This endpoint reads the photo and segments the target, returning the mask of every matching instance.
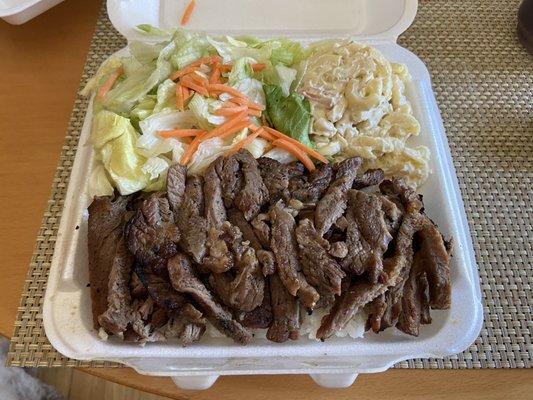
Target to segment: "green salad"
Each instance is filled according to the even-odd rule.
[[[298,66],[307,55],[299,43],[285,39],[262,41],[253,37],[216,37],[179,30],[168,32],[143,24],[137,28],[153,39],[158,38],[158,43],[130,42],[127,55],[111,57],[84,88],[85,95],[94,94],[93,109],[94,114],[90,139],[97,161],[90,178],[90,195],[111,195],[116,188],[123,196],[139,191],[155,191],[163,188],[168,167],[174,163],[187,164],[189,173],[200,174],[216,157],[245,148],[256,157],[267,156],[283,162],[298,159],[311,170],[315,167],[312,158],[327,162],[314,148],[310,135],[312,117],[310,104],[307,98],[295,91],[300,77]]]

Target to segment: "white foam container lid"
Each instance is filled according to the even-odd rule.
[[[200,343],[184,348],[174,342],[149,344],[143,347],[111,340],[103,342],[92,327],[90,292],[88,287],[87,222],[87,207],[90,201],[87,191],[87,180],[94,161],[91,147],[87,144],[92,116],[92,107],[87,111],[65,201],[65,206],[56,242],[44,304],[44,325],[47,336],[53,346],[67,357],[83,360],[108,360],[123,363],[143,374],[172,377],[179,387],[191,389],[209,388],[220,375],[269,374],[308,374],[320,385],[326,387],[345,387],[351,385],[358,374],[385,371],[397,362],[408,359],[452,355],[464,350],[475,340],[481,328],[482,310],[479,279],[467,221],[442,121],[431,87],[430,77],[424,63],[412,53],[396,44],[396,39],[413,21],[417,8],[417,0],[268,0],[198,0],[188,28],[215,34],[252,34],[262,37],[291,37],[305,42],[328,37],[349,37],[360,42],[372,44],[392,61],[406,64],[413,79],[407,86],[407,96],[421,125],[421,135],[410,142],[428,146],[432,152],[431,167],[433,172],[421,189],[427,211],[445,235],[453,237],[455,246],[452,261],[452,304],[449,311],[432,311],[433,323],[422,327],[420,337],[414,338],[393,329],[377,334],[369,333],[362,339],[332,337],[323,343],[305,338],[277,345],[264,339],[256,339],[248,346],[237,345],[225,338],[203,338]],[[147,23],[164,28],[175,27],[188,1],[165,0],[153,1],[125,0],[108,0],[107,5],[110,18],[116,29],[128,39],[146,39],[133,29],[138,24]]]
[[[65,0],[0,0],[0,18],[4,19],[7,22],[14,25],[18,25],[22,24],[46,11]]]

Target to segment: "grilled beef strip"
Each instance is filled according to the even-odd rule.
[[[313,309],[319,298],[319,294],[306,280],[301,270],[297,254],[297,244],[295,236],[295,228],[296,224],[294,218],[285,206],[282,201],[278,201],[275,205],[271,206],[269,213],[272,226],[271,229],[271,248],[275,256],[277,264],[277,271],[281,280],[291,295],[299,297],[302,304],[309,309]]]
[[[273,321],[267,332],[267,339],[274,342],[282,343],[289,339],[297,340],[299,336],[299,330],[300,326],[299,319],[299,310],[298,299],[290,294],[281,280],[278,274],[274,274],[269,277],[269,281]]]
[[[325,194],[317,203],[315,211],[315,225],[319,235],[323,236],[328,231],[338,218],[344,214],[347,204],[347,193],[356,178],[358,169],[362,161],[359,157],[355,157],[346,159],[334,166],[335,172],[335,180],[329,186]]]
[[[181,253],[178,253],[167,262],[168,270],[171,282],[174,289],[181,293],[186,294],[192,298],[204,312],[208,320],[222,333],[231,338],[238,343],[245,344],[250,342],[252,337],[251,333],[233,318],[232,314],[217,303],[213,296],[205,286],[194,274],[191,263],[187,256]]]
[[[228,212],[228,220],[242,232],[242,235],[246,241],[249,241],[251,246],[256,250],[262,249],[263,247],[259,239],[256,234],[252,225],[246,219],[243,212],[237,209],[229,209]]]
[[[369,187],[379,185],[384,179],[384,171],[380,169],[369,169],[362,174],[357,176],[354,181],[352,187],[354,189],[360,190]]]
[[[328,253],[330,245],[328,241],[319,236],[311,220],[304,218],[299,224],[295,231],[296,238],[299,246],[300,261],[304,275],[309,283],[318,290],[321,296],[329,294],[337,295],[341,295],[341,281],[346,275],[338,264]]]
[[[202,265],[206,268],[214,273],[222,273],[228,271],[234,267],[235,262],[234,260],[236,252],[240,254],[243,240],[242,234],[238,227],[233,225],[230,222],[226,221],[218,228],[211,228],[209,232],[207,243],[208,243],[208,254],[203,260]]]
[[[382,200],[381,196],[371,194],[367,194],[361,191],[351,190],[348,193],[349,203],[349,207],[346,217],[348,221],[348,225],[346,233],[346,244],[348,248],[348,255],[341,261],[341,265],[345,270],[358,275],[368,272],[372,283],[378,282],[381,277],[383,269],[383,265],[382,261],[383,255],[387,249],[392,237],[388,230],[385,219],[385,215],[382,209]]]
[[[88,209],[89,213],[88,224],[88,245],[90,286],[93,316],[93,324],[95,329],[99,328],[98,316],[104,313],[108,306],[108,282],[110,274],[114,264],[118,261],[117,256],[117,251],[119,242],[122,234],[124,219],[129,201],[129,197],[119,196],[113,200],[111,197],[95,197]]]
[[[269,199],[271,203],[274,203],[281,199],[287,201],[289,196],[288,189],[289,181],[290,165],[280,163],[276,160],[266,157],[262,157],[257,160],[261,176],[269,194]]]
[[[243,212],[244,216],[248,221],[255,217],[260,211],[261,207],[268,202],[269,198],[268,191],[260,175],[258,164],[256,160],[251,153],[244,149],[231,156],[240,164],[243,178],[240,190],[236,193],[234,201],[235,206]]]
[[[179,164],[173,164],[168,168],[166,181],[167,187],[167,198],[170,206],[173,212],[175,217],[183,199],[185,193],[185,189],[187,170],[186,166]]]
[[[167,259],[176,253],[178,249],[177,244],[180,238],[179,231],[174,223],[174,217],[169,205],[168,200],[159,193],[154,193],[147,198],[126,225],[124,235],[125,233],[126,245],[129,250],[141,264],[152,267],[155,271],[164,270]]]
[[[365,279],[358,280],[345,292],[337,299],[329,314],[324,317],[320,327],[317,332],[317,338],[324,340],[331,336],[337,331],[344,328],[357,312],[361,308],[372,301],[379,296],[385,293],[388,288],[397,285],[402,276],[404,270],[412,264],[413,258],[413,236],[419,230],[422,223],[422,217],[419,213],[411,214],[405,216],[399,229],[394,254],[391,258],[384,259],[384,279],[378,283],[373,283]]]
[[[268,280],[269,279],[265,280],[265,284],[263,300],[261,305],[250,311],[243,314],[241,321],[244,326],[251,329],[266,329],[272,324],[273,318],[271,302],[271,297],[269,283],[268,285]]]
[[[180,208],[178,209],[176,221],[181,233],[180,245],[182,249],[192,256],[195,262],[200,264],[206,252],[207,231],[208,232],[207,222],[204,216],[204,204],[203,181],[201,177],[193,176],[189,176],[186,181],[185,192]]]
[[[222,188],[220,176],[222,173],[224,157],[220,156],[208,166],[204,173],[204,187],[205,209],[205,214],[209,229],[214,228],[219,228],[227,218],[222,195]]]
[[[132,298],[129,284],[134,258],[126,248],[123,237],[120,237],[118,242],[109,277],[107,300],[107,308],[105,312],[98,316],[98,322],[107,332],[119,336],[121,336],[127,327],[131,317],[131,304]]]
[[[303,168],[301,173],[298,173],[299,169],[293,169],[293,173],[289,180],[289,191],[292,198],[299,200],[304,203],[315,203],[320,200],[330,185],[333,175],[333,169],[330,164],[320,164],[317,168],[308,175],[303,175]]]
[[[262,303],[264,294],[264,278],[258,261],[254,249],[245,245],[241,251],[235,255],[235,270],[224,274],[212,274],[209,278],[209,284],[222,301],[226,305],[237,311],[249,312],[256,308]]]

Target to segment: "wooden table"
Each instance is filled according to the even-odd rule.
[[[23,26],[11,26],[0,21],[0,188],[0,219],[2,223],[0,231],[0,253],[2,257],[2,277],[0,281],[0,334],[10,337],[23,282],[59,155],[101,1],[69,0]],[[83,371],[118,383],[178,399],[304,399],[308,400],[334,398],[339,400],[357,398],[387,399],[392,398],[427,399],[496,399],[507,398],[520,399],[533,398],[533,376],[530,370],[430,371],[426,370],[393,370],[382,374],[362,375],[351,388],[342,390],[326,390],[317,386],[307,376],[221,377],[211,390],[200,392],[187,392],[177,389],[169,379],[140,376],[130,369],[87,369]]]

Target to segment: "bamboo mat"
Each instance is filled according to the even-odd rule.
[[[531,337],[532,320],[531,316],[533,275],[532,181],[533,137],[533,58],[526,53],[516,38],[516,16],[519,0],[426,0],[420,2],[419,12],[413,25],[400,39],[400,44],[414,52],[427,64],[444,122],[468,217],[480,273],[484,304],[485,321],[480,336],[468,350],[456,356],[439,359],[418,359],[398,363],[398,368],[530,368],[533,351]],[[75,103],[62,153],[52,187],[52,193],[44,216],[18,310],[8,361],[12,366],[52,366],[109,367],[117,364],[102,362],[82,362],[62,357],[47,341],[42,325],[42,303],[68,181],[88,101],[79,95]],[[125,42],[113,28],[107,17],[104,4],[97,25],[81,81],[81,88],[106,57],[124,46]]]

